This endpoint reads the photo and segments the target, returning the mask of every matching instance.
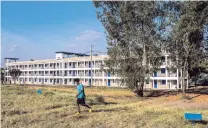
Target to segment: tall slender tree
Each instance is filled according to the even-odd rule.
[[[182,77],[181,82],[182,80],[182,86],[183,96],[185,96],[185,92],[186,88],[185,78],[188,79],[187,72],[193,71],[196,67],[198,67],[201,62],[203,58],[203,51],[202,47],[203,37],[203,28],[206,23],[207,25],[208,11],[208,3],[206,2],[200,1],[202,2],[184,2],[182,7],[178,9],[178,18],[177,16],[178,21],[174,25],[172,33],[172,43],[171,41],[168,47],[169,51],[170,52],[174,62],[175,62],[175,68],[176,66],[179,70],[183,70],[181,75]]]
[[[163,17],[165,14],[162,5],[165,3],[153,1],[149,1],[141,2],[142,1],[133,2],[127,1],[123,2],[109,1],[107,2],[95,1],[94,4],[97,9],[98,18],[102,23],[106,30],[107,39],[108,45],[108,53],[109,57],[106,61],[106,65],[109,71],[114,73],[121,77],[121,81],[125,83],[129,87],[136,90],[138,96],[143,96],[143,89],[145,80],[148,80],[148,76],[149,78],[155,70],[156,71],[161,64],[162,48],[161,36],[160,32],[164,29],[162,26],[164,21]]]

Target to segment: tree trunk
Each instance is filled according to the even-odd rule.
[[[182,97],[184,98],[186,94],[186,90],[185,77],[186,66],[187,60],[185,60],[184,65],[182,71]]]
[[[194,81],[194,85],[196,88],[196,83],[198,79],[196,77]]]
[[[136,85],[134,86],[138,87],[136,89],[136,93],[138,97],[143,97],[143,91],[144,81],[143,80],[139,82],[139,86],[138,83],[138,81],[135,82]]]
[[[14,77],[14,85],[16,85],[16,79]]]
[[[137,95],[141,97],[143,97],[143,93],[144,81],[146,75],[145,70],[146,72],[146,47],[144,39],[144,21],[142,21],[142,35],[143,33],[142,37],[143,49],[143,57],[142,64],[144,69],[143,69],[142,73],[143,75],[140,81],[140,83],[139,90]]]

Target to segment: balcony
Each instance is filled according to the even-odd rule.
[[[162,65],[166,65],[166,62],[162,62]]]
[[[86,66],[83,65],[79,65],[78,68],[84,68]]]
[[[84,73],[81,73],[77,74],[78,76],[83,77],[84,75]]]
[[[169,59],[167,62],[167,65],[171,65],[171,61]]]
[[[102,77],[102,73],[95,73],[95,77]]]
[[[169,73],[168,77],[177,77],[177,73],[170,73],[172,74]]]
[[[101,68],[101,64],[97,64],[96,63],[95,68]]]
[[[37,67],[37,69],[44,69],[44,67]]]

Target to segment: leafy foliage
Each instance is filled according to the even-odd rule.
[[[12,78],[16,84],[16,81],[22,73],[23,72],[18,69],[12,69],[8,71],[10,72],[9,73]]]
[[[135,2],[125,1],[121,2],[111,1],[94,1],[94,4],[97,10],[98,18],[106,29],[106,33],[108,45],[108,53],[109,57],[106,61],[106,65],[102,68],[107,72],[111,72],[121,77],[122,82],[132,89],[140,90],[138,95],[143,96],[142,92],[144,84],[144,80],[148,78],[153,72],[157,70],[161,63],[161,57],[164,51],[169,51],[173,66],[167,67],[168,71],[177,69],[183,71],[182,76],[184,82],[187,70],[192,75],[197,75],[202,62],[206,61],[207,56],[203,51],[204,43],[207,39],[206,29],[208,25],[208,2],[204,1],[191,2],[153,1],[139,1]],[[185,83],[183,85],[183,92],[185,92]]]
[[[4,70],[5,69],[1,68],[1,83],[3,84],[5,76]]]
[[[145,79],[151,76],[152,73],[157,70],[161,63],[161,59],[163,47],[162,34],[166,28],[164,24],[166,23],[165,17],[166,13],[164,7],[166,3],[153,1],[149,2],[144,2],[140,1],[136,2],[99,2],[95,1],[94,4],[97,9],[98,19],[101,21],[107,32],[106,31],[108,46],[108,52],[109,58],[105,61],[106,65],[105,66],[109,68],[106,72],[111,72],[121,77],[121,81],[125,83],[128,87],[132,89],[136,89],[138,96],[143,96],[143,88]]]
[[[208,2],[184,2],[182,7],[177,10],[177,12],[179,13],[175,14],[180,16],[175,18],[179,20],[175,23],[171,36],[172,36],[172,41],[169,43],[168,48],[169,52],[171,53],[171,57],[175,59],[171,60],[174,62],[175,66],[176,67],[180,70],[182,70],[182,84],[182,89],[185,95],[185,92],[186,86],[184,80],[186,76],[185,72],[189,71],[189,73],[195,72],[204,59],[203,46],[203,38],[204,40],[203,33],[203,28],[207,23],[207,19],[208,15],[207,14],[208,6]]]

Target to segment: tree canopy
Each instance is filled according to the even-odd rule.
[[[8,71],[10,72],[9,73],[13,80],[14,80],[14,81],[16,85],[16,81],[22,73],[23,72],[18,69],[12,69]]]
[[[120,2],[116,1],[94,1],[94,6],[96,7],[98,19],[99,19],[105,28],[108,46],[108,52],[109,58],[105,61],[108,68],[107,72],[112,72],[120,76],[122,80],[129,88],[138,90],[137,91],[138,96],[143,96],[144,81],[150,77],[154,71],[157,71],[161,64],[161,58],[167,51],[174,65],[168,69],[177,68],[183,71],[183,81],[185,79],[185,72],[189,71],[190,72],[200,65],[204,61],[206,57],[203,51],[203,42],[206,38],[203,30],[207,27],[208,18],[208,6],[207,2],[199,1],[201,2],[194,2],[150,1],[124,1]],[[183,82],[183,89],[185,91],[185,83]]]

